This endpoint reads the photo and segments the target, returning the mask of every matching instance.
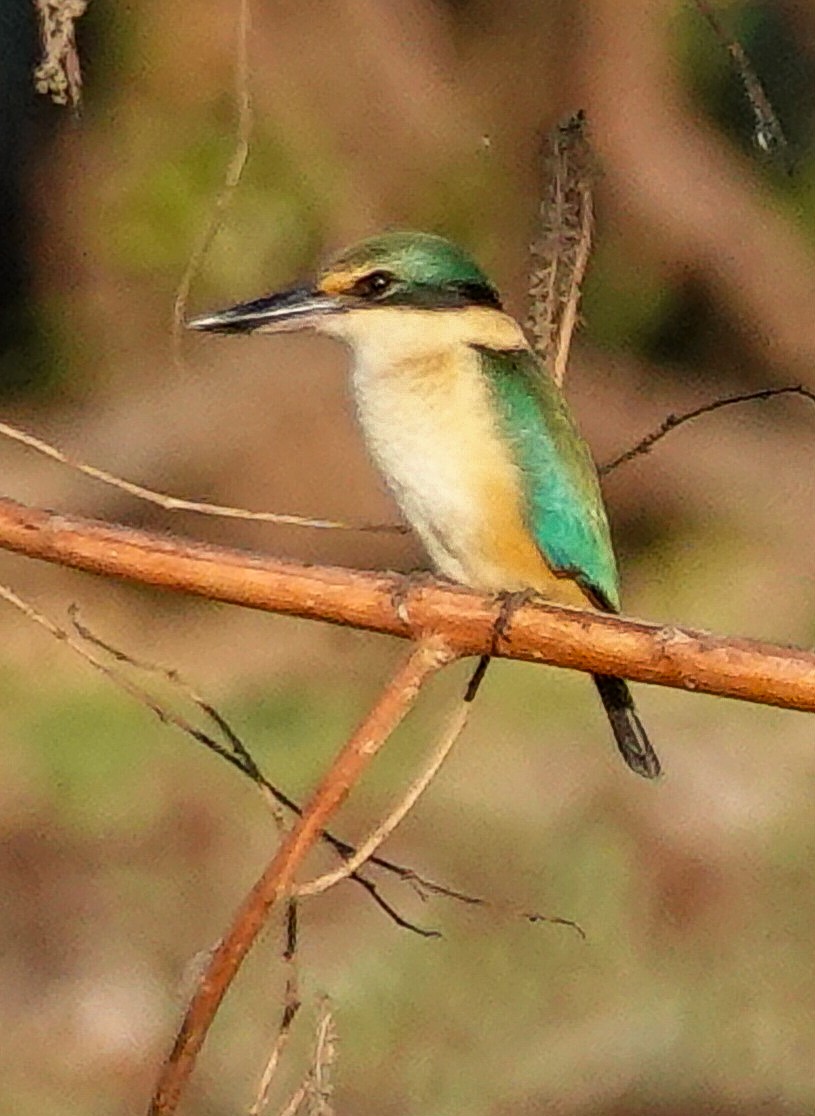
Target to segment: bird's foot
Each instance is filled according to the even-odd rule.
[[[465,692],[464,701],[469,703],[473,701],[484,678],[492,656],[497,653],[499,644],[507,638],[507,632],[515,611],[532,600],[538,598],[538,594],[531,588],[519,591],[510,591],[499,593],[495,599],[500,604],[499,612],[493,626],[489,652],[481,655]]]
[[[495,598],[500,607],[497,618],[494,622],[491,643],[491,654],[497,653],[500,642],[508,641],[508,632],[516,611],[532,601],[541,599],[539,594],[533,589],[529,588],[523,590],[500,592]]]
[[[397,573],[391,593],[391,602],[398,619],[406,627],[410,628],[410,619],[408,611],[408,601],[413,591],[418,588],[431,587],[439,582],[444,580],[428,570],[419,569],[404,573]]]

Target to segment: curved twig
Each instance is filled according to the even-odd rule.
[[[815,404],[815,393],[801,384],[776,388],[768,388],[721,398],[678,415],[670,414],[657,429],[648,434],[632,447],[607,463],[599,467],[598,471],[601,476],[607,475],[621,465],[650,452],[654,445],[675,429],[701,416],[732,405],[758,400],[766,400],[783,395],[797,395],[810,401]]]

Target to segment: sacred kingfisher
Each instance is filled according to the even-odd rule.
[[[358,414],[370,452],[409,522],[418,534],[438,572],[456,582],[492,595],[531,591],[550,602],[611,612],[619,610],[618,574],[596,468],[561,393],[519,326],[503,309],[498,292],[472,259],[448,240],[426,233],[392,232],[362,241],[336,257],[310,284],[192,319],[191,329],[237,334],[272,333],[312,329],[344,341],[353,354],[352,382]],[[656,777],[661,768],[623,680],[608,675],[593,676],[625,763],[640,776]]]

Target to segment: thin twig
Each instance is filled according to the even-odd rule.
[[[329,998],[324,996],[321,1001],[316,1031],[316,1036],[311,1077],[312,1086],[311,1093],[313,1116],[333,1116],[333,1083],[331,1077],[337,1059],[337,1034]]]
[[[280,1116],[293,1116],[300,1108],[303,1102],[307,1102],[308,1116],[333,1116],[333,1084],[330,1076],[336,1061],[337,1037],[329,997],[322,997],[315,1029],[315,1038],[311,1064],[305,1077],[282,1110]]]
[[[208,733],[194,726],[188,719],[158,703],[149,692],[106,664],[85,652],[82,646],[68,638],[70,646],[104,673],[115,684],[148,708],[164,724],[180,730],[251,777],[260,790],[278,825],[282,825],[282,816],[277,806],[274,790],[264,777],[245,747],[228,725],[176,672],[142,662],[107,643],[93,633],[79,618],[77,606],[72,603],[67,610],[74,629],[83,641],[103,651],[118,663],[128,665],[138,670],[162,676],[208,716],[214,716],[218,725],[225,733],[230,746],[225,746]],[[57,627],[49,622],[49,630],[54,631]]]
[[[249,1110],[248,1116],[258,1116],[267,1105],[269,1100],[269,1095],[284,1048],[288,1043],[294,1021],[301,1007],[297,969],[297,902],[292,898],[288,901],[286,917],[286,942],[283,954],[283,958],[288,971],[284,996],[284,1005],[280,1024],[258,1087],[256,1098]]]
[[[721,44],[730,56],[744,89],[753,114],[755,144],[766,154],[782,154],[788,174],[794,170],[794,164],[790,156],[788,144],[778,117],[752,64],[740,42],[727,33],[712,5],[708,0],[695,0],[696,6],[708,23]]]
[[[428,678],[458,657],[443,638],[432,635],[414,648],[381,695],[377,703],[335,759],[300,817],[279,847],[268,866],[239,909],[230,928],[215,949],[187,1011],[171,1053],[161,1073],[149,1110],[150,1116],[168,1116],[176,1111],[184,1086],[222,1000],[275,904],[290,892],[295,875],[331,817],[335,814],[372,760],[408,712]]]
[[[472,703],[476,696],[486,675],[491,659],[491,654],[484,654],[479,657],[477,665],[471,676],[467,685],[463,699],[465,703]]]
[[[274,804],[278,803],[300,817],[302,811],[298,804],[265,776],[239,736],[219,711],[202,697],[174,670],[141,661],[101,639],[79,620],[76,606],[72,604],[68,611],[75,630],[84,641],[104,651],[118,662],[161,677],[175,687],[207,717],[215,723],[228,742],[228,747],[178,714],[171,713],[156,702],[148,692],[92,656],[57,626],[15,597],[25,613],[63,640],[122,689],[153,712],[163,723],[179,729],[212,752],[224,759],[253,781],[269,805],[279,828],[283,821]],[[350,876],[399,927],[428,938],[441,936],[438,931],[422,927],[405,918],[382,896],[373,882],[352,871]],[[412,882],[414,874],[411,870],[377,857],[370,857],[371,863]],[[327,831],[320,836],[345,859],[354,855],[354,847]],[[418,880],[432,886],[417,875]]]
[[[797,395],[815,403],[815,392],[801,385],[776,388],[769,388],[718,399],[678,415],[670,414],[658,428],[647,435],[631,448],[609,462],[599,467],[598,471],[601,476],[607,475],[621,465],[650,452],[653,446],[673,430],[701,416],[732,405],[758,400],[765,400],[783,395]]]
[[[71,603],[68,610],[71,621],[79,635],[87,642],[104,651],[116,661],[146,673],[158,676],[175,688],[217,726],[229,743],[230,751],[224,756],[225,749],[207,734],[201,734],[200,742],[223,757],[233,760],[239,768],[256,782],[263,784],[266,790],[272,789],[267,783],[259,767],[239,736],[218,710],[197,693],[191,685],[185,681],[177,670],[141,660],[102,639],[80,621],[77,606]]]
[[[294,1093],[289,1101],[281,1111],[279,1116],[296,1116],[303,1102],[306,1098],[308,1089],[308,1082],[303,1082]]]
[[[582,926],[575,921],[558,916],[552,916],[518,907],[517,905],[509,904],[472,895],[415,877],[413,881],[419,894],[424,898],[434,895],[447,898],[468,906],[481,908],[502,917],[534,924],[545,923],[564,926],[574,930],[584,941],[588,938]],[[411,876],[404,876],[405,881],[410,882]]]
[[[295,894],[303,898],[320,894],[343,880],[364,865],[401,822],[430,784],[464,729],[469,715],[470,705],[463,701],[450,719],[436,746],[424,771],[413,782],[397,804],[383,821],[343,864],[334,870],[298,887]]]
[[[403,525],[381,524],[355,524],[327,519],[319,519],[262,511],[252,511],[242,508],[188,500],[156,491],[122,478],[105,470],[72,459],[52,445],[33,435],[7,423],[0,421],[0,434],[25,446],[84,475],[169,511],[185,511],[212,516],[318,529],[383,533],[404,533],[409,529]]]
[[[0,585],[0,596],[19,610],[29,619],[46,630],[55,638],[64,643],[75,653],[96,670],[103,674],[118,687],[150,710],[163,724],[174,727],[192,737],[229,761],[240,766],[236,756],[208,735],[195,727],[184,717],[160,705],[147,690],[132,681],[90,652],[84,644],[71,636],[68,631],[30,605],[7,586]],[[77,621],[73,605],[69,611],[80,639],[93,643],[107,650],[104,644],[95,638]],[[119,653],[120,660],[127,661],[127,657]]]
[[[213,204],[209,218],[191,254],[179,283],[173,305],[172,322],[173,355],[177,366],[182,364],[182,342],[187,303],[192,282],[202,265],[209,248],[222,225],[223,217],[239,183],[249,156],[254,121],[249,66],[250,0],[240,0],[239,5],[236,48],[235,79],[235,97],[237,108],[237,128],[234,149],[227,168],[225,178]]]

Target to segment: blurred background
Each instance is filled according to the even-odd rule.
[[[472,894],[579,921],[588,936],[437,900],[425,904],[386,880],[384,889],[403,914],[445,934],[431,942],[396,927],[351,883],[303,909],[300,963],[304,1009],[280,1079],[280,1100],[300,1080],[318,995],[331,996],[338,1026],[337,1113],[429,1114],[809,1114],[815,1109],[813,979],[815,731],[805,715],[642,686],[636,698],[667,772],[656,787],[635,780],[618,760],[589,680],[564,672],[497,662],[452,761],[385,851],[399,861]],[[256,123],[246,173],[191,294],[192,311],[256,296],[308,273],[325,253],[384,226],[432,229],[466,243],[522,317],[542,183],[541,138],[568,113],[586,109],[598,157],[597,239],[566,391],[600,463],[631,445],[670,414],[736,391],[798,383],[815,385],[815,8],[805,0],[717,3],[723,23],[751,54],[788,137],[791,169],[756,148],[749,105],[729,58],[694,4],[653,0],[255,0],[250,45]],[[235,141],[234,66],[238,4],[199,0],[192,12],[153,0],[90,7],[77,36],[86,85],[81,119],[32,92],[39,43],[33,6],[0,0],[4,44],[0,136],[0,376],[4,416],[82,459],[146,485],[197,499],[335,518],[396,520],[396,510],[364,455],[347,394],[345,354],[318,338],[185,338],[183,366],[173,362],[169,326],[175,289],[223,179]],[[276,832],[255,791],[223,763],[163,726],[32,624],[5,608],[0,660],[3,745],[0,751],[0,1111],[25,1116],[141,1113],[179,1020],[196,955],[213,943],[270,854]],[[815,407],[785,397],[708,415],[608,477],[605,489],[623,573],[627,613],[805,646],[814,642]],[[131,653],[178,669],[228,716],[273,780],[302,796],[375,696],[403,647],[386,639],[128,587],[2,555],[2,579],[61,623],[72,601],[95,632]],[[411,539],[242,525],[162,513],[3,441],[0,456],[9,496],[59,509],[324,562],[410,570],[422,561]],[[206,1046],[184,1110],[210,1116],[245,1111],[278,1022],[283,984],[280,925],[275,922],[243,971]],[[463,683],[461,668],[434,683],[340,820],[343,836],[360,837],[411,775]]]

